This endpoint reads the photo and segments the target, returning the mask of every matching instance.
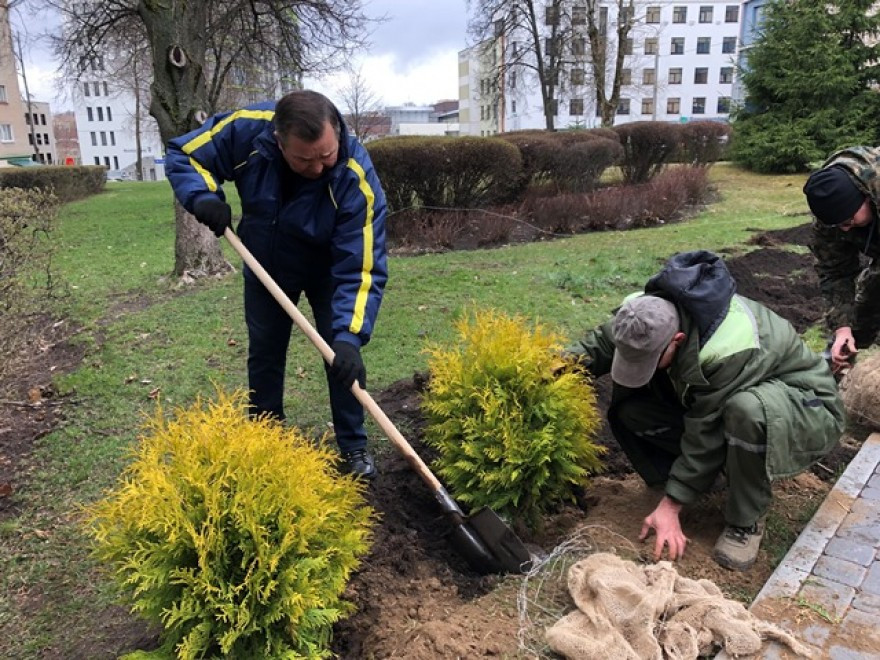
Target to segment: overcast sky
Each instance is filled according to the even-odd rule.
[[[382,105],[399,105],[405,103],[427,104],[444,99],[458,99],[458,52],[467,46],[466,24],[466,0],[365,0],[365,12],[372,17],[387,16],[387,21],[375,27],[370,39],[372,46],[351,64],[360,69],[366,85]],[[32,12],[27,4],[11,14],[13,30],[22,35],[28,85],[34,100],[51,102],[53,113],[72,108],[72,104],[61,90],[56,89],[56,65],[47,47],[36,36],[47,27],[57,23],[49,14]],[[307,79],[306,86],[322,92],[341,105],[338,90],[346,85],[347,78],[344,74],[319,80]]]

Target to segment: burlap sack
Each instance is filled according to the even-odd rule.
[[[880,431],[880,353],[864,358],[860,358],[841,380],[840,385],[841,394],[849,421],[873,431]]]
[[[568,587],[577,609],[562,618],[546,631],[546,639],[552,650],[572,660],[690,660],[713,653],[722,648],[735,657],[759,653],[767,640],[779,641],[804,658],[813,657],[809,649],[777,626],[757,619],[741,603],[725,598],[717,585],[707,580],[693,580],[680,576],[669,561],[643,566],[608,553],[598,553],[578,562],[569,569]]]

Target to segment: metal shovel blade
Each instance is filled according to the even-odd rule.
[[[531,569],[532,558],[522,542],[504,521],[491,508],[483,508],[467,518],[467,524],[490,551],[497,562],[504,571],[517,574],[526,573]]]

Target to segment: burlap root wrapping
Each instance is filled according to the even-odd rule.
[[[564,616],[546,631],[546,639],[552,650],[572,660],[629,660],[694,659],[722,648],[735,657],[755,654],[761,650],[765,640],[777,640],[802,657],[813,658],[811,651],[779,627],[756,618],[740,603],[726,598],[712,581],[682,578],[669,561],[643,566],[608,553],[597,553],[576,563],[568,571],[568,588],[578,609]]]
[[[880,431],[880,353],[857,361],[840,382],[840,390],[848,418],[853,422],[857,423],[876,431]]]

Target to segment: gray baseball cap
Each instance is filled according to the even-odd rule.
[[[661,355],[679,330],[679,318],[676,308],[671,302],[655,296],[641,295],[625,302],[619,309],[612,323],[613,338],[616,349],[614,353],[611,370],[611,376],[613,381],[625,387],[634,388],[641,387],[648,383],[655,372]]]

